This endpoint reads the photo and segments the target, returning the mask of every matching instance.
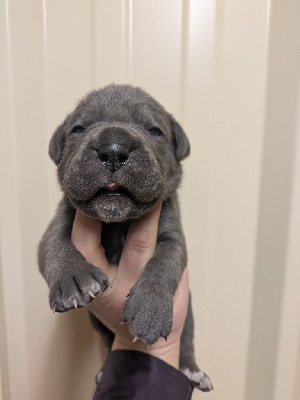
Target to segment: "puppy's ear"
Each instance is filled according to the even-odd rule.
[[[188,139],[184,131],[178,122],[170,115],[171,130],[172,132],[174,150],[177,161],[180,161],[186,157],[190,154],[190,144]]]
[[[61,124],[56,130],[53,135],[50,142],[49,149],[49,155],[56,165],[60,163],[62,156],[64,148],[65,141],[64,124]]]

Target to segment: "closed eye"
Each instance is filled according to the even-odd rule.
[[[85,131],[85,127],[84,127],[81,125],[76,125],[72,128],[71,133],[83,133]]]
[[[160,128],[154,127],[150,129],[149,130],[150,134],[153,136],[162,136],[163,134],[162,130]]]

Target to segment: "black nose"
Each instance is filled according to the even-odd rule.
[[[112,173],[123,167],[126,163],[132,150],[121,144],[111,144],[106,146],[102,146],[99,150],[97,150],[98,154],[98,158],[101,164]]]

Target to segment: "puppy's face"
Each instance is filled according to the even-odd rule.
[[[139,217],[170,196],[178,187],[181,177],[180,161],[189,154],[189,142],[181,127],[156,101],[140,89],[125,85],[111,85],[100,90],[92,92],[86,96],[53,135],[49,150],[50,156],[58,166],[58,176],[60,184],[65,194],[74,207],[78,208],[91,217],[100,219],[105,222],[121,222]]]

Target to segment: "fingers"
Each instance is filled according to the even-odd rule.
[[[130,281],[131,283],[135,283],[148,260],[152,257],[156,246],[158,225],[161,208],[161,204],[148,214],[144,216],[140,219],[132,223],[129,229],[119,265],[118,274],[118,279]]]
[[[129,229],[118,269],[118,278],[125,286],[127,282],[132,286],[139,277],[142,270],[147,262],[153,254],[155,249],[157,237],[157,233],[161,204],[148,214],[144,216],[140,219],[132,223]],[[101,221],[92,219],[84,215],[81,211],[77,210],[73,225],[72,236],[72,241],[75,246],[91,264],[101,268],[110,277],[111,267],[107,261],[103,247],[100,245],[101,241],[101,233],[102,225]]]
[[[108,268],[108,264],[103,247],[101,245],[101,237],[102,225],[101,221],[90,218],[83,214],[83,213],[77,209],[73,224],[72,235],[71,235],[73,243],[77,249],[77,250],[81,252],[87,261],[96,266],[101,268],[105,273]]]
[[[77,244],[84,248],[91,248],[91,249],[99,247],[101,242],[101,238],[102,222],[88,217],[80,211],[77,209],[73,224],[72,236],[72,240],[75,245]]]

